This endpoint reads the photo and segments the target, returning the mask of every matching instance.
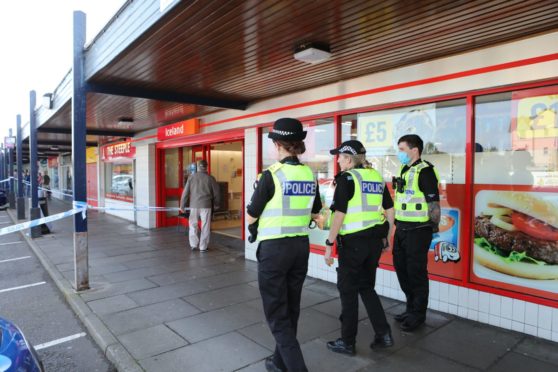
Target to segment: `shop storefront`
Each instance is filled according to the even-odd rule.
[[[69,195],[74,195],[72,190],[73,186],[72,181],[72,158],[71,154],[66,154],[59,157],[60,162],[59,181],[59,186],[61,193]]]
[[[57,156],[52,156],[47,159],[48,171],[47,175],[48,174],[50,178],[50,186],[52,190],[59,190],[59,157]]]
[[[98,192],[98,147],[88,147],[86,150],[87,177],[87,203],[95,207],[99,205],[98,203],[99,199]]]
[[[177,207],[183,186],[191,173],[191,164],[200,159],[208,159],[211,174],[227,187],[228,201],[226,219],[240,210],[243,239],[247,234],[243,215],[258,173],[276,161],[275,148],[266,136],[274,120],[281,117],[296,117],[302,121],[308,134],[305,141],[307,150],[301,159],[312,168],[319,181],[322,206],[327,209],[333,196],[333,179],[339,168],[328,150],[349,139],[358,139],[367,147],[367,159],[381,172],[392,193],[391,178],[399,172],[397,141],[403,134],[418,133],[426,143],[422,157],[436,166],[440,176],[441,203],[443,215],[439,233],[435,234],[429,253],[430,308],[478,321],[558,341],[558,324],[554,325],[558,307],[558,280],[555,273],[558,265],[558,122],[558,54],[541,53],[557,40],[558,34],[553,33],[523,40],[365,76],[262,101],[244,112],[222,110],[198,118],[199,131],[187,132],[188,121],[158,128],[158,133],[145,132],[136,139],[145,153],[154,165],[156,206]],[[336,281],[336,270],[323,264],[323,254],[326,231],[310,229],[311,253],[308,275],[332,282]],[[383,296],[404,300],[393,268],[391,251],[383,254],[377,274],[376,290]],[[159,212],[154,226],[174,226],[182,222],[175,213]],[[245,258],[255,260],[256,245],[245,241]]]
[[[136,149],[130,141],[125,141],[106,145],[101,147],[104,181],[102,192],[105,206],[107,209],[107,213],[121,217],[131,221],[135,221],[135,213],[133,209],[134,203],[134,187],[135,183],[134,170],[134,162]]]
[[[238,238],[242,238],[243,230],[243,188],[244,184],[243,171],[243,131],[224,133],[218,136],[198,134],[199,130],[199,120],[187,120],[163,127],[158,129],[157,158],[157,205],[172,208],[179,207],[180,198],[188,177],[196,171],[196,162],[205,159],[208,163],[208,172],[218,181],[221,197],[221,204],[214,212],[212,218],[212,231]],[[174,226],[178,224],[187,225],[187,220],[179,217],[177,210],[173,210],[158,214],[157,227]]]

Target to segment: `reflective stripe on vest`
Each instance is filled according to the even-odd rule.
[[[316,193],[316,181],[312,171],[308,166],[302,165],[295,165],[276,163],[267,169],[271,172],[275,187],[275,192],[272,198],[266,205],[259,219],[258,234],[258,240],[264,240],[275,239],[292,236],[308,236],[308,227],[311,217],[311,211]]]
[[[420,163],[410,168],[404,175],[405,183],[405,187],[402,193],[396,191],[395,198],[395,219],[400,221],[411,222],[425,222],[429,220],[428,211],[428,205],[424,193],[420,190],[419,183],[419,175],[422,170],[430,166],[427,162],[421,161]],[[436,169],[434,169],[435,174],[437,179],[439,179]]]
[[[347,172],[353,177],[355,188],[354,194],[348,204],[347,213],[344,218],[339,234],[344,235],[360,231],[384,222],[385,218],[381,210],[381,205],[383,198],[383,191],[385,186],[382,178],[377,171],[370,169],[354,169]]]

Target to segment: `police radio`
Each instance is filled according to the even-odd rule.
[[[398,193],[403,193],[406,183],[405,179],[401,177],[392,177],[392,186],[395,191],[396,189]]]

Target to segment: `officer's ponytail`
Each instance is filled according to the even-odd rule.
[[[293,155],[299,155],[303,154],[306,150],[305,145],[303,141],[290,141],[276,140],[273,142],[275,142],[285,149],[285,151]]]
[[[355,168],[361,166],[364,168],[368,169],[372,169],[373,167],[371,163],[367,160],[365,154],[360,154],[356,155],[350,155],[351,158]]]

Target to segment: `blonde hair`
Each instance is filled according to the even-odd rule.
[[[371,163],[367,160],[365,154],[352,155],[348,154],[343,154],[347,156],[351,159],[351,161],[355,168],[361,166],[364,168],[369,169],[373,169],[373,167]]]

